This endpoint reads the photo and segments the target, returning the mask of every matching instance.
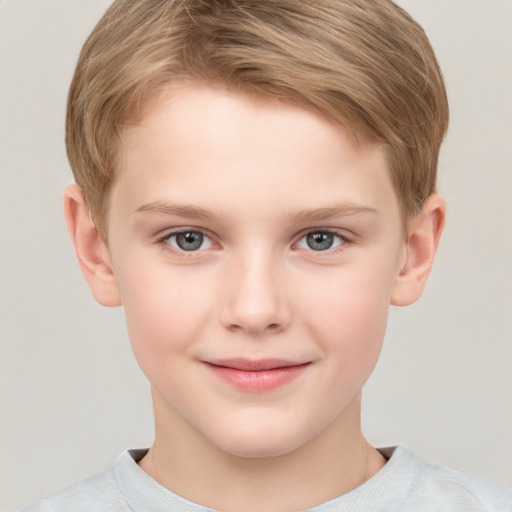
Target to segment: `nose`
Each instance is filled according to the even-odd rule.
[[[229,330],[243,332],[254,335],[266,333],[275,333],[283,331],[288,327],[291,318],[289,301],[283,271],[273,257],[259,254],[246,257],[231,266],[227,271],[228,275],[223,282],[223,302],[220,315],[222,324]]]

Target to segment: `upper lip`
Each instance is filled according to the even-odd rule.
[[[234,358],[230,359],[221,359],[204,361],[211,365],[229,368],[246,371],[259,371],[303,365],[308,363],[310,361],[304,362],[300,362],[274,358],[270,359],[257,359],[253,360],[244,358]]]

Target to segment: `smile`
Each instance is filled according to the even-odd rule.
[[[218,360],[205,362],[210,371],[220,379],[233,387],[243,391],[254,392],[261,392],[273,390],[290,382],[300,376],[310,364],[310,362],[300,363],[290,361],[274,359],[251,360],[243,359],[229,359],[227,360]]]

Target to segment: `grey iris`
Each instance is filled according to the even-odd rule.
[[[188,251],[192,251],[196,250],[200,248],[203,242],[203,235],[198,232],[184,232],[176,234],[176,243],[181,250]]]
[[[327,250],[331,248],[334,242],[334,234],[327,232],[312,232],[307,234],[306,241],[309,248],[316,251],[322,251]]]

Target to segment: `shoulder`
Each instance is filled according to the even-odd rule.
[[[143,471],[137,464],[147,452],[147,449],[134,449],[123,452],[109,469],[48,497],[21,512],[132,512],[136,510],[153,511],[151,512],[174,510],[197,512],[211,512],[211,510],[188,501],[178,496],[162,486]]]
[[[431,506],[435,506],[434,510],[442,511],[456,511],[463,510],[469,512],[512,512],[512,489],[504,485],[484,477],[458,471],[444,466],[431,464],[424,461],[419,457],[412,455],[414,466],[413,477],[408,498],[408,505],[419,512],[425,510],[433,510]]]
[[[103,471],[63,490],[44,498],[33,505],[20,512],[68,512],[72,510],[74,512],[130,512],[130,511],[118,487],[113,467],[111,467]]]

